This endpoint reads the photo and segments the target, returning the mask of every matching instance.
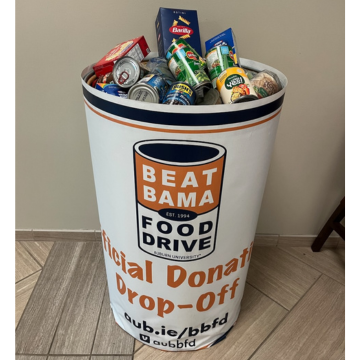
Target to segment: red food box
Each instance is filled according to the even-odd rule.
[[[100,60],[93,66],[96,76],[104,75],[112,71],[115,63],[118,59],[126,55],[131,57],[140,62],[142,60],[150,53],[150,50],[144,36],[143,36],[121,43],[116,46],[111,50]]]

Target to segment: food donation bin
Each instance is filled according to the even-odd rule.
[[[282,91],[266,98],[238,104],[202,106],[176,106],[148,103],[124,99],[96,90],[82,81],[88,131],[111,307],[117,324],[139,341],[161,350],[176,351],[196,350],[210,347],[224,338],[238,318],[262,199],[287,83],[286,77],[276,69],[251,60],[241,59],[241,66],[258,71],[268,69],[277,74],[283,86]],[[91,66],[83,71],[82,77],[90,70]]]

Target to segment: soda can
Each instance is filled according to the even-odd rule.
[[[201,57],[194,48],[191,47],[191,46],[186,40],[179,38],[171,44],[166,53],[166,59],[169,60],[174,53],[180,49],[187,47],[191,49],[193,53],[197,56],[201,68],[204,69],[206,68],[206,60]]]
[[[174,82],[170,87],[163,101],[163,104],[176,105],[194,105],[196,100],[196,91],[188,84],[184,82]]]
[[[97,83],[95,87],[95,89],[99,90],[106,93],[117,96],[123,98],[128,98],[128,95],[126,91],[125,91],[120,87],[116,84],[98,83]]]
[[[205,56],[208,70],[209,71],[210,79],[212,80],[219,76],[221,72],[230,67],[236,66],[235,64],[233,52],[231,47],[227,45],[218,46],[214,47],[207,52]]]
[[[263,98],[272,95],[276,93],[282,89],[282,85],[278,76],[274,73],[268,70],[263,70],[255,75],[250,81],[256,93],[259,98]]]
[[[158,75],[154,74],[148,74],[142,78],[138,83],[131,87],[129,91],[128,98],[134,100],[147,102],[158,103],[162,103],[166,93],[167,93],[168,85],[164,78]]]
[[[238,67],[232,67],[225,70],[221,73],[217,79],[217,89],[220,93],[220,95],[224,104],[230,104],[248,101],[256,100],[258,98],[245,72],[242,68]]]
[[[138,62],[134,59],[128,56],[123,56],[125,57],[119,59],[115,64],[112,73],[115,83],[124,89],[128,89],[140,80],[143,75],[143,71],[140,67]]]
[[[192,50],[188,47],[184,47],[173,53],[171,57],[168,62],[168,66],[171,72],[178,81],[187,83],[194,88],[199,98],[204,97],[205,91],[213,86],[212,85],[209,78],[205,72],[200,65],[197,57]]]

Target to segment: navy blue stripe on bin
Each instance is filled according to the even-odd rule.
[[[127,119],[134,120],[141,122],[163,125],[184,126],[211,126],[232,124],[254,120],[266,116],[280,108],[284,99],[284,95],[272,102],[259,107],[231,112],[209,113],[204,114],[194,113],[175,113],[159,112],[134,108],[110,102],[95,96],[92,94],[83,86],[83,92],[84,96],[88,102],[97,108],[109,114],[122,117]],[[172,105],[163,105],[167,107]]]

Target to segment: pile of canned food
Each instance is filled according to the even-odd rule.
[[[87,84],[103,92],[123,98],[147,102],[174,105],[203,105],[230,104],[255,100],[275,94],[282,89],[282,85],[277,75],[269,70],[265,70],[258,72],[241,66],[235,36],[231,28],[207,41],[205,59],[201,55],[200,36],[198,26],[196,10],[177,10],[160,8],[158,16],[155,23],[158,43],[158,57],[149,56],[150,50],[144,36],[121,43],[115,47],[102,58],[84,78]],[[182,25],[177,24],[182,21]]]

